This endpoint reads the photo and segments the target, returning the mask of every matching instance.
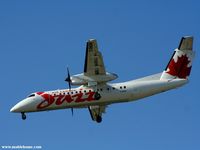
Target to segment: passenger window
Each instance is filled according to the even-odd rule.
[[[124,86],[124,89],[126,89],[126,86]]]

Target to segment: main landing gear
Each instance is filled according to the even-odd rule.
[[[26,116],[24,112],[21,112],[22,118],[22,120],[25,120],[26,118]]]
[[[101,123],[102,121],[102,117],[98,115],[96,119],[97,124],[98,123]]]

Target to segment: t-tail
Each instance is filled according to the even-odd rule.
[[[174,50],[174,52],[165,70],[162,74],[160,80],[169,80],[177,78],[184,79],[188,79],[189,76],[192,68],[192,61],[194,57],[195,54],[193,50],[193,37],[189,36],[185,36],[187,37],[182,37],[181,41],[178,48]]]

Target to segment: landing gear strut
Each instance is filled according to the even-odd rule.
[[[101,123],[102,121],[102,117],[98,115],[96,119],[97,124],[98,123]]]
[[[26,118],[26,116],[24,112],[21,112],[22,118],[22,120],[25,120]]]

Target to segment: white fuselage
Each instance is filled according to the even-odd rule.
[[[51,110],[59,109],[72,108],[81,108],[96,105],[108,105],[114,103],[127,102],[136,100],[153,95],[159,93],[172,89],[179,87],[187,83],[189,80],[185,79],[161,80],[135,80],[126,82],[110,84],[104,84],[96,86],[91,88],[86,86],[82,86],[70,90],[68,89],[34,93],[30,96],[16,104],[11,110],[13,112],[31,112]],[[94,97],[95,90],[102,96],[98,101]]]
[[[73,108],[88,108],[92,120],[98,123],[102,122],[102,114],[105,113],[106,107],[111,104],[116,103],[127,102],[137,100],[146,97],[172,89],[177,88],[187,83],[191,71],[192,65],[192,61],[194,57],[195,53],[192,49],[193,45],[193,37],[189,36],[184,36],[181,40],[178,48],[174,50],[174,52],[171,58],[164,71],[160,73],[148,76],[134,80],[120,83],[107,83],[114,80],[118,77],[115,73],[106,72],[106,70],[101,52],[98,50],[97,41],[93,39],[88,40],[86,47],[86,51],[84,67],[84,71],[83,73],[71,76],[68,67],[67,70],[67,76],[65,80],[69,84],[69,89],[57,90],[52,91],[40,92],[33,93],[26,98],[15,105],[10,111],[15,112],[21,113],[23,121],[26,117],[25,112],[33,112],[53,110],[71,108],[73,115]],[[71,89],[71,85],[81,86],[80,87]]]

